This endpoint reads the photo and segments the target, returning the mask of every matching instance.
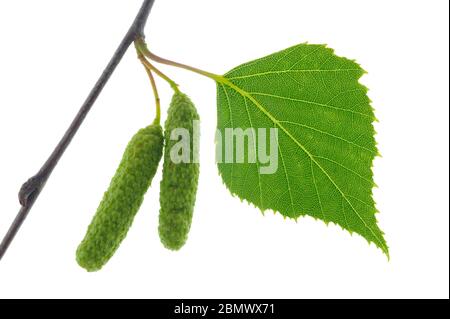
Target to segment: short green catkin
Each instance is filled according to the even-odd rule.
[[[198,183],[199,171],[197,140],[196,131],[195,127],[199,120],[199,116],[195,107],[189,98],[184,94],[177,92],[173,97],[165,124],[165,149],[163,169],[163,176],[160,187],[160,198],[159,233],[161,241],[165,247],[171,250],[178,250],[182,248],[187,240],[192,221]],[[171,150],[173,153],[173,147],[178,144],[181,140],[171,140],[172,131],[176,129],[189,132],[189,163],[182,162],[177,164],[171,159]]]
[[[137,132],[130,141],[125,151],[121,162],[102,200],[82,242],[77,249],[76,258],[79,265],[89,271],[96,271],[101,269],[113,255],[126,235],[141,204],[144,196],[150,185],[162,156],[164,142],[162,128],[159,124],[153,124]]]

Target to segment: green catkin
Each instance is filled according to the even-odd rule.
[[[163,175],[160,187],[160,198],[159,233],[162,244],[167,248],[171,250],[178,250],[182,248],[186,242],[191,225],[197,190],[199,173],[199,164],[192,160],[198,158],[198,148],[195,147],[194,122],[199,120],[199,116],[194,105],[188,97],[184,94],[177,92],[173,97],[165,124],[165,149],[163,169]],[[190,153],[190,163],[186,163],[182,162],[177,164],[172,161],[170,154],[173,146],[180,142],[177,140],[171,140],[172,131],[179,128],[188,130],[190,137],[189,145]]]
[[[162,156],[164,142],[162,128],[159,124],[153,124],[137,132],[130,141],[125,151],[121,162],[102,200],[82,242],[77,249],[76,258],[79,265],[89,271],[96,271],[101,269],[113,255],[126,235],[141,204],[144,196],[150,185]]]

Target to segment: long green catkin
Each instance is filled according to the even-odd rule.
[[[77,249],[76,258],[79,265],[89,271],[96,271],[101,269],[113,255],[126,235],[141,204],[144,196],[150,185],[162,156],[164,142],[162,128],[159,124],[153,124],[137,132],[130,141],[125,151],[121,162],[102,200],[82,242]]]
[[[178,250],[182,248],[187,240],[192,221],[198,183],[199,171],[199,164],[192,160],[198,158],[198,149],[194,145],[194,121],[199,121],[199,116],[194,105],[186,95],[178,92],[173,97],[165,124],[165,149],[163,169],[163,175],[160,187],[160,197],[159,234],[162,244],[167,248],[171,250]],[[172,140],[171,136],[173,129],[184,129],[188,131],[190,135],[189,147],[190,151],[190,162],[186,163],[182,162],[178,164],[174,163],[171,158],[171,151],[173,146],[181,141]]]

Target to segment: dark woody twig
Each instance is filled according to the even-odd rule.
[[[106,68],[93,88],[68,129],[65,134],[48,159],[36,175],[30,178],[21,188],[19,194],[19,201],[22,206],[18,214],[0,245],[0,260],[1,260],[38,197],[54,169],[80,127],[95,102],[131,44],[135,39],[144,37],[144,28],[155,0],[145,0],[132,25],[120,44]]]

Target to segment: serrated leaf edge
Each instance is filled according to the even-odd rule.
[[[271,113],[248,92],[242,89],[232,82],[226,76],[242,67],[251,65],[255,63],[260,62],[269,57],[267,56],[242,65],[229,71],[223,76],[219,76],[215,78],[216,82],[222,86],[226,85],[241,95],[245,101],[248,99],[291,139],[299,147],[307,154],[310,159],[325,175],[362,222],[364,225],[372,234],[376,239],[375,245],[382,250],[389,260],[390,258],[388,245],[383,240],[384,233],[380,228],[379,230],[382,236],[381,240],[371,227],[369,227],[356,210],[346,196],[326,170],[317,162],[309,151],[298,141],[295,138]],[[289,218],[296,221],[301,217],[309,216],[322,221],[327,225],[331,223],[337,225],[344,230],[348,231],[353,236],[353,232],[332,221],[321,220],[306,213],[301,212],[299,217],[286,216],[278,212],[284,219]],[[266,210],[262,209],[246,199],[242,199],[238,194],[233,192],[224,181],[222,174],[219,168],[219,174],[221,177],[224,184],[233,196],[238,197],[242,202],[244,201],[259,209],[264,216]],[[350,60],[359,66],[362,73],[358,79],[358,83],[363,90],[367,93],[369,91],[367,87],[359,82],[360,78],[367,73],[355,60]],[[323,44],[318,46],[330,50],[332,54],[335,54],[335,50]],[[377,148],[377,152],[374,157],[382,157]],[[373,115],[372,122],[379,122],[377,118]],[[372,242],[363,236],[370,245]],[[369,105],[373,108],[371,105],[372,102],[369,98]],[[374,182],[372,189],[377,186]],[[272,210],[276,215],[278,211]],[[380,213],[377,209],[375,215]],[[375,216],[376,224],[378,224],[378,221]],[[374,128],[374,136],[376,132]],[[373,159],[372,161],[372,169],[373,167]],[[302,44],[308,44],[306,42]]]

